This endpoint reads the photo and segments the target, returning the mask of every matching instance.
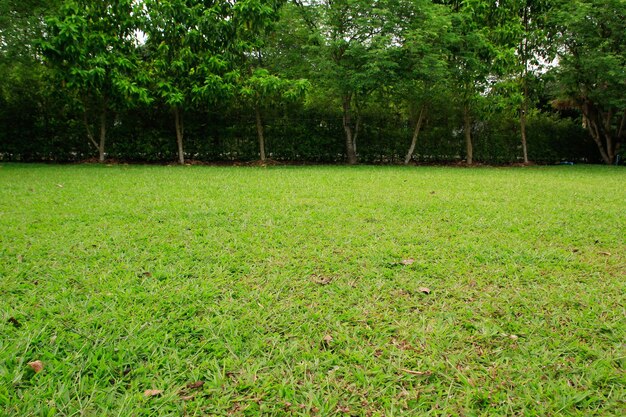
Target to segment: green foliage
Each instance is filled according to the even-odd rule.
[[[398,161],[406,151],[421,115],[425,115],[415,154],[415,159],[457,161],[471,153],[460,134],[467,132],[475,136],[477,158],[486,163],[521,158],[515,138],[523,131],[514,125],[517,118],[522,126],[532,115],[541,114],[555,132],[564,124],[586,126],[605,163],[614,163],[621,152],[626,121],[623,0],[600,1],[592,0],[468,0],[298,1],[262,0],[193,2],[181,0],[135,2],[131,0],[85,1],[1,0],[0,5],[0,77],[7,82],[0,84],[0,157],[20,159],[81,159],[90,154],[78,126],[82,125],[103,160],[105,137],[112,136],[106,154],[120,159],[163,160],[172,154],[166,138],[173,130],[161,120],[174,114],[177,138],[189,141],[189,153],[198,159],[254,159],[254,112],[259,126],[266,128],[273,158],[324,161]],[[548,145],[539,131],[541,149],[557,146],[554,159],[568,158],[572,148],[588,149],[586,139],[574,133],[570,145],[555,136]],[[588,154],[576,159],[597,160],[597,155]],[[556,113],[545,104],[552,101],[561,113]],[[568,120],[579,110],[583,120]]]
[[[149,99],[146,88],[139,83],[137,48],[139,41],[136,34],[137,22],[135,17],[137,10],[132,0],[120,0],[95,2],[78,0],[80,1],[65,1],[58,15],[47,20],[47,32],[40,46],[47,61],[56,72],[63,85],[80,96],[89,96],[99,101],[111,101],[113,106],[131,106],[134,101],[148,103]]]
[[[556,13],[555,19],[562,24],[559,25],[561,40],[565,48],[560,55],[559,79],[563,94],[575,99],[587,98],[604,109],[626,109],[626,49],[626,16],[623,11],[626,4],[623,0],[596,1],[590,0],[584,1],[578,0],[564,3]]]
[[[268,101],[277,100],[295,101],[303,97],[311,84],[306,79],[294,80],[282,79],[274,75],[271,75],[268,70],[261,68],[253,71],[251,75],[243,80],[240,88],[240,94],[242,98],[258,105]]]
[[[624,141],[626,122],[626,52],[626,16],[625,12],[626,2],[622,0],[599,1],[593,0],[579,0],[570,2],[563,2],[554,14],[554,23],[560,37],[562,48],[559,52],[560,60],[558,69],[559,95],[571,107],[575,107],[582,111],[585,124],[597,145],[603,160],[608,164],[614,163],[617,154]]]
[[[226,2],[198,2],[193,4],[181,0],[177,1],[146,1],[145,13],[141,28],[146,35],[146,49],[147,65],[156,95],[168,106],[185,109],[197,102],[214,102],[230,93],[232,86],[224,76],[231,67],[226,55],[226,49],[232,29],[226,18],[231,15],[230,5]]]

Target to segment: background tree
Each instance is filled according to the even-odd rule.
[[[553,15],[560,42],[559,55],[559,65],[557,71],[560,99],[554,103],[559,108],[575,107],[582,112],[584,124],[597,146],[604,163],[610,164],[614,162],[622,144],[626,127],[626,46],[626,0],[574,0],[560,3]]]
[[[262,113],[265,106],[278,105],[295,101],[301,99],[304,95],[309,87],[309,83],[306,79],[296,80],[283,79],[271,74],[266,69],[261,68],[252,70],[253,72],[242,81],[240,91],[240,97],[250,105],[254,109],[255,117],[255,122],[259,147],[260,161],[266,162],[266,150],[263,117]]]
[[[404,164],[408,164],[411,160],[415,151],[419,135],[429,110],[430,105],[441,91],[447,89],[444,82],[448,76],[448,63],[446,59],[449,53],[446,47],[451,28],[451,24],[448,9],[427,0],[410,3],[409,13],[410,17],[404,20],[408,23],[402,34],[402,54],[400,75],[395,86],[406,106],[410,120],[414,120],[410,145],[404,159]]]
[[[396,69],[397,64],[392,57],[394,50],[393,39],[393,30],[396,26],[399,9],[392,9],[393,5],[402,4],[391,1],[331,0],[314,0],[302,6],[303,17],[314,34],[311,38],[311,49],[314,54],[312,64],[315,69],[312,73],[312,81],[339,101],[342,112],[342,122],[345,138],[345,150],[348,164],[357,164],[357,142],[361,125],[361,111],[371,93],[383,84]]]
[[[131,105],[135,100],[149,102],[147,91],[141,84],[141,78],[138,68],[137,48],[139,44],[137,32],[136,6],[132,0],[111,0],[96,2],[81,0],[69,0],[64,2],[58,15],[47,20],[47,26],[41,46],[46,60],[54,70],[63,87],[71,91],[82,111],[84,124],[89,140],[98,151],[100,163],[105,160],[105,152],[107,125],[107,119],[110,112]],[[99,131],[97,141],[90,117],[97,119],[95,123]]]
[[[268,46],[268,38],[275,29],[275,23],[279,17],[279,10],[284,3],[281,1],[255,1],[240,2],[235,5],[236,26],[238,43],[238,52],[240,59],[241,77],[239,81],[239,97],[253,109],[259,148],[259,155],[262,162],[266,161],[266,147],[263,116],[263,111],[265,107],[303,98],[303,97],[310,84],[305,79],[293,80],[271,73],[265,60],[265,52]]]
[[[519,118],[523,163],[529,164],[527,140],[527,121],[530,110],[530,103],[533,97],[532,85],[536,83],[539,75],[552,60],[554,55],[553,45],[548,28],[546,16],[552,6],[553,0],[517,0],[513,5],[517,10],[517,14],[521,28],[518,44],[517,59],[519,78],[519,85],[521,89],[522,98],[519,110]]]
[[[267,155],[266,146],[271,146],[273,160],[394,163],[408,160],[450,162],[479,159],[490,164],[532,159],[539,163],[563,160],[594,161],[602,157],[604,162],[617,160],[624,132],[624,52],[623,1],[549,0],[297,0],[283,4],[283,0],[195,1],[183,0],[25,1],[0,0],[0,160],[80,160],[91,155],[90,147],[97,147],[99,159],[155,161],[185,160],[186,154],[203,161],[254,160]],[[298,79],[312,80],[304,100],[287,101],[285,96],[301,96],[304,84],[291,84]],[[560,59],[550,59],[555,50]]]
[[[0,0],[0,81],[0,143],[6,143],[5,149],[11,153],[23,148],[26,152],[25,159],[48,153],[53,151],[42,144],[41,135],[47,131],[48,119],[46,115],[52,112],[52,106],[48,105],[54,90],[48,86],[49,71],[43,66],[36,46],[44,30],[44,21],[47,16],[55,12],[58,7],[58,1],[29,0],[20,1],[14,0]]]
[[[182,0],[161,1],[147,0],[145,4],[146,13],[142,29],[147,37],[146,45],[149,70],[153,83],[154,92],[170,109],[173,114],[179,164],[185,164],[184,141],[184,112],[197,105],[214,102],[232,92],[234,77],[231,71],[232,65],[227,56],[227,46],[234,37],[234,31],[232,25],[232,5],[225,1],[210,1],[193,2]]]
[[[472,130],[474,125],[478,103],[484,101],[484,95],[496,78],[504,72],[514,58],[515,49],[510,43],[514,39],[513,32],[509,25],[509,10],[505,2],[494,0],[452,0],[445,2],[451,6],[453,31],[449,45],[450,52],[451,80],[462,111],[463,126],[466,148],[466,161],[469,166],[473,163],[473,152]]]

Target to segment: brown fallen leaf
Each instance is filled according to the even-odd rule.
[[[421,287],[417,289],[419,290],[418,291],[428,295],[429,293],[430,295],[431,291],[429,288],[425,287]]]
[[[333,337],[329,334],[328,334],[324,336],[321,343],[323,348],[329,348],[332,341],[333,341]]]
[[[408,369],[401,369],[401,371],[412,375],[421,376],[426,376],[431,375],[432,372],[430,371],[416,371]]]
[[[333,279],[332,277],[321,276],[317,275],[312,275],[312,277],[311,278],[314,283],[322,285],[327,285],[331,283]]]
[[[8,320],[8,323],[12,324],[15,328],[19,328],[21,327],[21,323],[15,318],[14,317],[10,317]]]
[[[337,409],[339,412],[346,413],[350,413],[350,411],[349,407],[345,406],[338,406]]]
[[[193,399],[194,397],[194,395],[189,395],[185,396],[181,396],[181,399],[184,401],[188,401]]]
[[[185,386],[189,389],[195,389],[199,388],[203,386],[205,382],[203,381],[198,381],[194,382],[190,382]]]
[[[607,256],[611,256],[611,253],[609,252],[599,252],[599,254]]]
[[[158,396],[162,394],[163,392],[163,390],[150,389],[145,391],[144,392],[144,396],[149,397]]]
[[[42,371],[44,367],[42,361],[38,360],[35,361],[27,363],[29,364],[27,365],[36,373],[38,373]]]
[[[401,264],[404,265],[410,265],[414,263],[415,261],[416,260],[412,258],[408,258],[401,261]]]

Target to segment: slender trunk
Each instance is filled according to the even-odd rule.
[[[526,122],[527,103],[524,98],[524,102],[522,106],[520,117],[520,121],[521,139],[523,156],[524,164],[528,164],[529,162],[527,148]]]
[[[351,95],[347,94],[342,96],[343,118],[343,125],[345,134],[346,144],[346,151],[348,163],[351,165],[357,164],[357,157],[355,149],[356,149],[354,141],[352,126],[351,103]]]
[[[99,154],[99,162],[105,162],[105,151],[106,129],[106,108],[103,107],[100,114],[100,127],[99,148],[98,146]]]
[[[354,134],[352,139],[354,154],[357,155],[357,140],[360,132],[361,122],[362,121],[360,113],[357,116],[357,120],[355,126]]]
[[[522,103],[520,111],[520,127],[523,157],[524,165],[529,163],[527,148],[527,137],[526,126],[528,107],[528,87],[527,83],[528,67],[528,60],[527,56],[528,46],[529,24],[528,7],[524,7],[524,10],[522,18],[523,26],[524,24],[525,35],[520,45],[520,52],[523,62],[522,76],[523,94]]]
[[[604,118],[603,130],[605,138],[606,144],[607,153],[612,165],[615,156],[615,152],[613,138],[613,130],[611,124],[614,112],[610,109],[606,114]]]
[[[522,137],[522,154],[524,157],[524,163],[528,165],[528,147],[526,144],[526,115],[528,112],[528,85],[526,82],[526,71],[525,69],[522,81],[524,85],[524,90],[522,100],[522,107],[520,110],[519,124]],[[527,65],[525,61],[523,65]]]
[[[404,165],[408,165],[413,155],[416,145],[417,141],[422,125],[426,110],[426,106],[422,104],[417,122],[416,123],[413,134],[411,144],[404,161]]]
[[[92,130],[87,117],[87,113],[85,109],[83,112],[83,121],[86,131],[88,139],[89,139],[90,143],[92,143],[95,148],[99,150],[100,149],[98,144],[95,140]]]
[[[467,165],[473,165],[473,149],[471,133],[471,118],[469,109],[469,105],[465,104],[464,107],[464,132],[466,143],[466,161]]]
[[[260,158],[262,162],[266,162],[265,144],[264,133],[264,129],[260,110],[258,105],[255,104],[256,125],[258,137],[260,154]]]
[[[106,104],[104,104],[100,112],[99,119],[99,137],[97,142],[88,119],[86,110],[83,111],[83,123],[85,127],[88,139],[93,146],[97,149],[98,153],[98,158],[99,162],[104,162],[105,158],[106,127]]]
[[[613,142],[613,138],[610,131],[605,131],[604,133],[606,145],[607,161],[608,165],[612,164],[615,159],[616,154]]]
[[[177,142],[178,150],[178,162],[182,165],[186,164],[185,163],[183,145],[183,133],[184,135],[183,126],[182,115],[180,109],[175,106],[173,110],[175,119],[175,126]]]

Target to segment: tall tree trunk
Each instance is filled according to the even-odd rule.
[[[607,153],[610,160],[609,164],[612,164],[614,160],[616,155],[615,151],[614,144],[613,130],[611,125],[614,114],[612,110],[608,110],[604,115],[602,129],[605,139]]]
[[[255,110],[256,124],[259,146],[260,154],[260,158],[262,162],[266,161],[265,143],[264,134],[264,128],[261,113],[258,104],[255,104]]]
[[[357,140],[360,132],[361,122],[362,120],[360,112],[357,116],[357,120],[356,120],[354,132],[352,140],[353,146],[354,154],[357,155]]]
[[[89,140],[98,151],[98,158],[99,162],[104,162],[105,158],[106,127],[106,106],[103,106],[100,112],[99,119],[100,128],[99,131],[99,138],[98,142],[93,134],[92,127],[89,122],[86,109],[83,112],[83,123],[85,127],[87,135]]]
[[[472,123],[468,104],[464,104],[464,112],[463,116],[464,120],[464,132],[466,144],[466,161],[467,165],[473,165],[473,148],[471,132],[471,127]]]
[[[346,148],[347,160],[349,164],[353,165],[357,163],[356,146],[352,127],[352,123],[351,94],[347,94],[342,96],[343,119],[343,125],[345,134],[346,144]]]
[[[599,129],[595,120],[588,120],[588,129],[594,141],[598,147],[601,157],[604,163],[611,166],[613,158],[607,151],[604,146],[602,137]]]
[[[100,150],[99,144],[96,142],[90,125],[88,119],[86,110],[83,110],[83,123],[86,130],[87,136],[89,140],[98,151]]]
[[[584,119],[586,122],[586,127],[599,150],[602,159],[605,164],[610,165],[612,164],[614,157],[612,154],[612,141],[610,136],[610,132],[605,132],[603,133],[604,129],[600,120],[601,115],[600,115],[598,110],[591,103],[584,101],[581,107]],[[602,140],[606,138],[606,147]]]
[[[99,162],[105,162],[105,152],[106,130],[106,109],[107,108],[103,107],[100,114],[100,127],[99,148],[98,146],[99,152]]]
[[[526,99],[526,95],[524,95],[523,101],[520,113],[520,123],[521,139],[523,156],[524,164],[528,164],[529,162],[527,148],[526,120],[526,116],[528,105]]]
[[[528,46],[529,24],[529,11],[527,6],[525,6],[522,17],[522,21],[525,31],[525,35],[520,45],[520,53],[523,62],[522,75],[523,95],[520,113],[520,126],[522,150],[524,165],[529,163],[527,148],[527,135],[526,126],[528,107],[528,86],[527,82],[528,68],[528,60],[527,56]]]
[[[422,125],[426,110],[426,106],[422,104],[420,111],[418,119],[415,126],[410,147],[405,158],[404,163],[406,165],[408,165],[414,153],[417,141]]]
[[[182,116],[181,111],[178,107],[174,107],[173,111],[175,119],[175,126],[177,142],[178,152],[178,162],[182,165],[186,164],[185,163],[183,145],[183,138],[184,132]]]

